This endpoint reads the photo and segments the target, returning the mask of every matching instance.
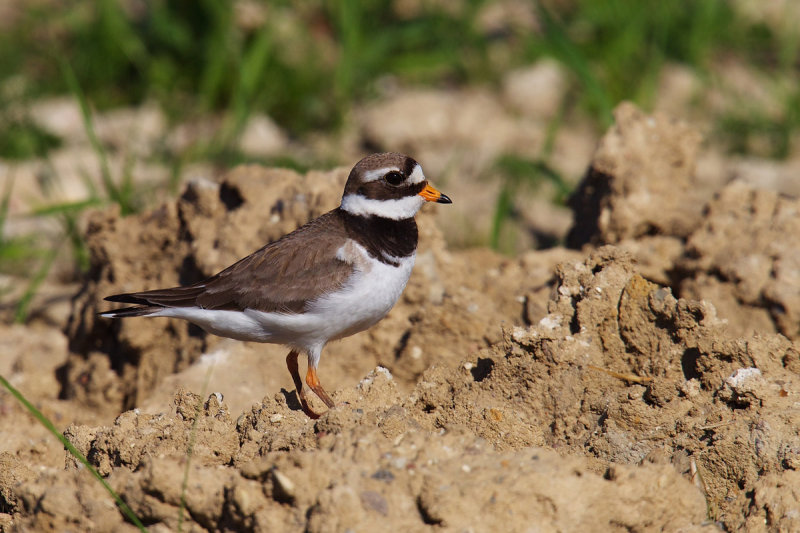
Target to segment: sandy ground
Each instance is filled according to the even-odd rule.
[[[542,531],[788,531],[800,529],[800,345],[800,200],[707,170],[698,132],[663,114],[648,116],[625,103],[616,110],[616,124],[603,137],[570,204],[575,214],[565,248],[531,251],[510,259],[484,249],[450,250],[432,208],[419,215],[421,241],[417,266],[405,294],[387,318],[369,331],[330,345],[323,354],[320,375],[338,405],[315,422],[302,415],[284,364],[285,349],[214,338],[184,323],[165,319],[110,321],[96,318],[103,295],[196,281],[336,205],[348,169],[305,174],[253,166],[236,168],[219,180],[195,179],[178,198],[140,216],[121,218],[113,209],[93,214],[87,229],[92,265],[88,280],[29,326],[0,326],[1,371],[58,425],[152,531]],[[102,487],[3,390],[0,394],[0,524],[3,531],[133,531]],[[461,189],[441,186],[458,204]]]

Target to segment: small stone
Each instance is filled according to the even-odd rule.
[[[294,482],[287,476],[275,468],[273,468],[270,473],[274,484],[274,489],[276,500],[284,502],[290,502],[295,499],[296,489]]]
[[[507,101],[525,115],[535,118],[546,120],[552,118],[557,112],[564,96],[567,79],[566,73],[561,65],[551,60],[543,60],[531,66],[510,72],[503,81],[503,94]]]
[[[380,469],[375,472],[371,477],[378,480],[384,481],[388,483],[394,480],[395,478],[394,474],[390,470],[384,469]]]
[[[259,115],[251,118],[245,127],[240,140],[240,148],[242,152],[250,156],[261,157],[267,157],[276,155],[282,153],[285,149],[288,143],[285,133],[279,128],[275,122],[265,115]]]
[[[767,386],[759,368],[739,368],[726,379],[718,394],[722,400],[745,406],[754,403],[760,405],[765,395]]]
[[[551,314],[546,316],[539,321],[540,326],[549,330],[553,330],[561,326],[561,317],[562,316],[558,315]]]
[[[726,383],[731,386],[734,390],[746,387],[749,382],[756,378],[761,376],[761,371],[757,368],[750,368],[737,369],[730,377],[726,379]]]
[[[363,491],[360,495],[362,506],[367,510],[373,510],[384,516],[388,516],[388,503],[382,495],[374,491]]]
[[[684,382],[681,388],[681,392],[683,393],[686,398],[695,398],[700,392],[701,386],[699,380],[695,378],[693,378]]]

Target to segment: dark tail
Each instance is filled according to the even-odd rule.
[[[152,306],[137,306],[135,307],[130,307],[119,309],[98,313],[99,316],[106,318],[122,318],[129,317],[148,316],[164,307]]]
[[[132,293],[126,293],[109,296],[105,298],[106,301],[136,304],[136,306],[100,313],[100,316],[108,318],[118,318],[150,315],[166,307],[188,307],[195,306],[197,297],[205,290],[204,285],[198,284],[190,286],[161,289]]]
[[[149,315],[163,308],[162,306],[152,305],[152,303],[141,297],[139,293],[127,293],[109,296],[103,299],[107,301],[138,304],[138,306],[129,307],[98,313],[99,316],[106,318],[119,318],[145,316]]]

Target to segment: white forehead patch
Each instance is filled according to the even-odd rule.
[[[401,172],[399,168],[395,166],[391,166],[378,169],[370,170],[364,173],[362,178],[362,182],[365,183],[375,181],[380,179],[388,173],[393,171],[397,172]]]
[[[347,194],[342,198],[341,207],[343,210],[353,215],[362,216],[375,216],[397,220],[401,220],[414,217],[426,200],[417,194],[396,199],[380,200],[372,199],[356,194]]]

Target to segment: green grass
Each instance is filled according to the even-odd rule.
[[[555,192],[551,200],[558,205],[564,205],[572,189],[570,185],[559,172],[547,163],[553,152],[556,136],[563,122],[566,109],[564,104],[547,126],[545,138],[538,157],[532,160],[513,154],[505,154],[498,157],[490,171],[501,182],[501,188],[497,198],[489,235],[489,246],[498,251],[510,252],[503,244],[503,229],[514,219],[516,210],[515,200],[522,192],[533,193],[545,182],[550,182]]]
[[[121,512],[142,532],[146,532],[144,525],[135,513],[113,489],[88,460],[55,426],[52,421],[48,418],[25,397],[19,390],[12,386],[4,376],[0,375],[0,386],[4,387],[12,396],[20,402],[27,411],[51,433],[63,445],[65,449],[83,465],[107,491],[115,501]],[[197,433],[197,426],[203,411],[205,391],[207,391],[214,366],[212,362],[207,370],[202,391],[195,409],[195,415],[191,425],[189,442],[186,452],[186,463],[182,482],[180,502],[178,513],[178,532],[183,531],[184,518],[186,503],[186,494],[188,486],[192,460]]]
[[[28,281],[28,285],[19,300],[15,305],[14,320],[17,323],[24,323],[28,316],[30,303],[50,271],[60,250],[60,246],[55,246],[49,250],[37,268]]]
[[[557,171],[547,164],[544,159],[530,160],[511,154],[507,154],[498,158],[492,171],[495,176],[499,176],[502,185],[496,203],[489,235],[489,244],[494,250],[505,251],[502,241],[503,231],[507,224],[515,218],[515,199],[524,191],[530,194],[540,187],[543,183],[548,182],[554,187],[555,194],[552,200],[555,204],[563,205],[572,188]]]
[[[14,387],[0,374],[0,384],[23,405],[26,410],[50,432],[55,438],[61,442],[65,449],[79,461],[97,480],[107,491],[115,501],[120,510],[140,531],[145,532],[144,526],[137,516],[90,463],[85,456],[56,429],[55,425],[18,390]]]
[[[84,273],[89,265],[88,250],[79,229],[78,218],[86,209],[113,203],[119,204],[122,216],[139,211],[141,191],[134,190],[129,164],[118,179],[112,176],[106,151],[95,132],[89,104],[71,66],[67,61],[61,60],[61,71],[71,92],[80,105],[84,129],[97,157],[101,169],[102,195],[98,192],[88,177],[84,180],[90,192],[89,198],[75,202],[51,204],[34,209],[30,216],[39,217],[58,217],[62,222],[63,236],[47,250],[39,250],[32,239],[5,239],[4,232],[13,185],[13,178],[8,180],[0,206],[0,271],[14,272],[14,261],[25,260],[29,277],[27,287],[15,305],[14,322],[23,323],[27,320],[30,305],[37,291],[52,269],[64,242],[70,243],[76,269]],[[41,185],[44,193],[48,192],[47,185]],[[38,267],[30,267],[38,258]],[[47,153],[41,155],[47,160]]]
[[[398,16],[391,2],[346,0],[319,2],[281,0],[261,3],[261,20],[240,20],[233,2],[166,0],[144,3],[142,9],[126,12],[117,0],[102,0],[93,3],[57,5],[25,8],[19,21],[0,37],[0,72],[23,78],[28,95],[75,93],[75,84],[83,88],[86,100],[99,109],[156,100],[176,122],[211,112],[222,112],[227,120],[209,150],[224,150],[234,142],[246,118],[253,112],[266,112],[292,135],[337,130],[354,104],[375,94],[380,81],[389,75],[405,83],[441,86],[496,83],[507,70],[546,57],[556,58],[574,75],[570,89],[576,109],[593,117],[600,129],[610,124],[612,107],[626,98],[648,107],[653,101],[661,68],[667,62],[683,63],[705,77],[722,58],[741,57],[756,69],[793,76],[800,48],[800,33],[789,25],[781,32],[744,18],[726,0],[688,0],[680,3],[653,0],[578,0],[568,3],[542,2],[533,4],[536,28],[508,26],[486,30],[481,22],[491,4],[490,0],[466,0],[451,7],[422,3],[417,11]],[[0,150],[4,139],[15,139],[21,146],[9,149],[21,154],[48,148],[39,131],[12,137],[8,125],[0,127]],[[61,58],[71,57],[74,74],[64,75]],[[787,124],[796,131],[796,117]]]
[[[0,117],[0,158],[15,160],[24,160],[42,156],[52,149],[60,146],[61,142],[59,138],[43,130],[39,127],[26,119],[17,119],[5,117]]]
[[[80,105],[84,129],[100,164],[102,182],[106,195],[110,201],[119,205],[123,216],[139,211],[135,201],[135,193],[130,172],[124,172],[118,184],[112,175],[108,161],[106,150],[98,138],[94,128],[92,116],[89,103],[80,84],[69,62],[61,58],[60,63],[63,76],[66,81],[71,93]]]
[[[6,182],[0,198],[0,263],[3,267],[2,272],[14,275],[23,275],[30,271],[31,267],[45,252],[38,247],[34,236],[23,236],[11,238],[6,237],[5,228],[8,216],[10,202],[15,180],[13,175]]]

